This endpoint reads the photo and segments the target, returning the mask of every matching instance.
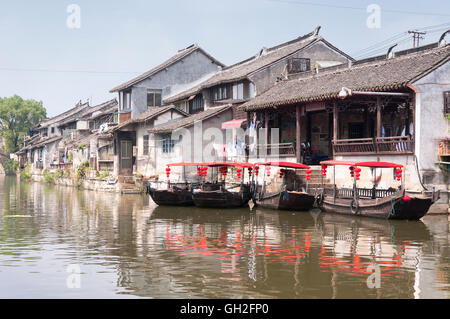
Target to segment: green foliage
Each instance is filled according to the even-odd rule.
[[[17,171],[18,167],[18,161],[10,159],[6,159],[2,161],[2,164],[6,175],[15,175]]]
[[[104,168],[101,174],[98,170],[96,173],[96,177],[101,180],[108,178],[110,175],[109,170],[106,168]]]
[[[73,153],[70,151],[68,154],[68,162],[71,163],[73,162]]]
[[[54,183],[55,181],[55,174],[46,170],[44,170],[43,175],[44,181],[47,183]]]
[[[78,145],[78,147],[77,148],[81,150],[87,147],[88,145],[85,143]]]
[[[89,162],[88,161],[84,161],[86,162],[81,163],[79,167],[78,167],[76,172],[77,174],[77,180],[78,182],[81,181],[86,178],[86,173],[88,170],[89,166]]]
[[[5,150],[8,153],[12,153],[18,150],[21,145],[23,136],[28,132],[30,128],[37,124],[40,120],[46,117],[46,111],[41,101],[29,100],[23,100],[19,95],[15,95],[8,98],[0,98],[0,135],[4,138]]]
[[[30,180],[31,178],[31,168],[29,164],[27,164],[25,168],[20,172],[20,178],[24,180]]]

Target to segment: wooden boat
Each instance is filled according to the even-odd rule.
[[[243,175],[245,172],[245,168],[251,168],[254,166],[248,163],[230,162],[209,162],[203,164],[199,171],[199,175],[206,179],[208,168],[212,168],[212,174],[214,175],[213,168],[217,168],[216,181],[211,185],[217,185],[216,189],[212,189],[202,184],[200,188],[193,190],[192,198],[195,205],[199,207],[220,208],[234,208],[246,206],[251,198],[251,190],[250,185],[243,182]],[[233,183],[225,183],[226,171],[227,173],[229,167],[237,167],[237,182]],[[219,182],[219,175],[222,171],[223,181]],[[234,191],[237,187],[239,191]]]
[[[302,164],[286,162],[268,162],[264,163],[259,163],[255,164],[255,167],[265,166],[268,167],[281,167],[280,174],[283,178],[283,183],[280,188],[280,190],[269,192],[265,181],[265,179],[263,185],[256,185],[254,194],[253,195],[253,201],[255,205],[267,208],[282,210],[303,210],[301,211],[309,210],[313,207],[315,200],[315,196],[300,188],[300,183],[292,183],[288,184],[286,180],[286,174],[288,170],[303,169],[307,169],[307,180],[309,180],[309,175],[311,174],[310,167]],[[256,174],[257,169],[255,172],[255,178]],[[267,171],[269,174],[270,170]]]
[[[189,206],[194,205],[192,197],[192,190],[199,185],[199,181],[195,182],[191,182],[171,183],[169,178],[170,178],[171,167],[179,166],[184,168],[188,166],[199,166],[199,163],[175,163],[171,164],[168,164],[166,170],[167,180],[167,189],[159,189],[151,186],[159,184],[154,181],[148,183],[146,192],[150,195],[153,201],[158,205],[181,206]]]
[[[332,189],[324,188],[318,199],[318,205],[322,211],[342,214],[390,219],[399,219],[418,220],[426,214],[433,203],[439,199],[439,191],[428,194],[423,193],[419,195],[408,194],[404,186],[404,178],[402,178],[402,169],[403,165],[394,163],[382,162],[359,162],[337,161],[323,161],[321,163],[325,175],[327,166],[345,165],[349,167],[353,181],[353,188],[337,188],[335,183]],[[402,183],[397,188],[381,189],[376,188],[376,183],[370,188],[361,188],[357,187],[357,183],[362,166],[363,168],[382,169],[390,168],[395,170],[396,177],[397,181]]]

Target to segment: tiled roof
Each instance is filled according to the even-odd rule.
[[[228,110],[231,110],[232,106],[230,105],[223,106],[213,107],[201,112],[191,115],[188,117],[178,120],[157,126],[148,130],[151,133],[168,133],[180,128],[184,128],[193,126],[195,122],[200,121],[206,120],[212,117],[220,114]]]
[[[112,129],[112,131],[114,131],[122,128],[128,125],[136,123],[144,122],[170,110],[173,110],[178,112],[186,116],[190,115],[186,113],[177,108],[173,105],[166,105],[168,106],[154,107],[150,107],[149,109],[135,117],[125,122],[120,124]]]
[[[304,102],[318,101],[338,98],[339,93],[343,87],[356,91],[377,91],[394,90],[404,88],[409,84],[422,77],[449,60],[450,45],[443,47],[418,51],[393,58],[371,61],[364,63],[357,63],[350,67],[342,68],[338,67],[322,73],[280,82],[267,91],[240,106],[239,110],[248,111]]]
[[[315,34],[315,31],[293,40],[267,49],[265,48],[260,51],[260,53],[250,58],[225,68],[220,71],[205,81],[185,91],[165,99],[164,102],[171,103],[178,100],[187,98],[192,95],[197,94],[203,89],[223,83],[229,83],[245,79],[252,73],[290,55],[315,43],[321,41],[332,47],[335,50],[348,57],[348,59],[353,60],[352,58],[331,45],[320,36]]]
[[[110,94],[111,93],[123,90],[128,88],[139,82],[140,82],[162,70],[163,70],[178,61],[192,53],[198,50],[208,57],[218,65],[221,66],[225,66],[220,62],[218,61],[199,46],[196,43],[180,51],[169,59],[152,69],[124,83],[110,90]]]

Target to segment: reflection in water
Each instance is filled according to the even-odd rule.
[[[0,178],[0,297],[38,297],[43,298],[104,297],[205,298],[448,298],[450,289],[449,262],[449,233],[447,216],[430,216],[421,221],[392,221],[337,215],[324,215],[317,211],[295,213],[258,209],[215,210],[192,207],[159,207],[153,204],[148,196],[126,195],[80,191],[74,188],[49,186],[36,183],[18,183],[15,178]],[[81,273],[81,289],[67,289],[67,267],[72,264],[80,265]],[[367,281],[375,266],[379,268],[381,277],[380,288],[368,288]]]

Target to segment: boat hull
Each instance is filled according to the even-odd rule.
[[[152,199],[157,205],[172,206],[190,206],[194,205],[192,197],[192,191],[188,190],[160,190],[150,189],[149,193]]]
[[[402,195],[397,195],[376,199],[359,199],[357,210],[354,204],[352,209],[353,198],[338,198],[334,200],[333,197],[325,196],[322,202],[319,206],[322,211],[349,215],[370,217],[388,219],[395,219],[418,220],[425,216],[434,201],[432,197],[424,196],[410,196],[409,200],[405,201]]]
[[[195,193],[194,192],[192,196],[194,204],[199,207],[216,208],[236,208],[240,207],[247,206],[249,201],[251,197],[250,191],[232,192],[225,190],[217,190],[215,191],[203,191]]]
[[[307,193],[288,192],[287,195],[285,193],[281,193],[265,194],[261,198],[257,195],[255,200],[255,204],[262,207],[267,208],[280,210],[284,210],[307,211],[312,209],[315,201],[315,197]]]

